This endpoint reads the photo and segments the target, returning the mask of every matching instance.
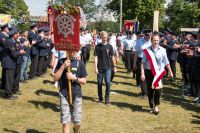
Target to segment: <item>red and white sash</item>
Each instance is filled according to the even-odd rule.
[[[152,89],[158,89],[162,88],[162,82],[161,80],[164,76],[166,72],[164,67],[159,70],[159,68],[153,52],[151,51],[153,50],[145,49],[144,48],[144,52],[149,62],[152,73],[154,77],[152,85]]]

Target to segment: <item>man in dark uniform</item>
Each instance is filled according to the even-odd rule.
[[[167,54],[170,64],[170,66],[172,70],[174,76],[173,81],[176,81],[176,63],[178,55],[178,51],[179,45],[178,47],[178,42],[177,37],[178,35],[175,31],[171,33],[172,35],[172,41],[167,45],[166,46]]]
[[[16,39],[18,38],[17,32],[18,32],[16,28],[14,28],[8,33],[10,38],[5,41],[4,50],[4,54],[2,60],[2,65],[5,76],[3,77],[5,82],[4,91],[5,89],[5,95],[7,99],[12,100],[16,99],[18,97],[13,96],[13,91],[14,76],[16,67],[17,59],[18,56],[23,54],[25,53],[24,50],[17,51],[16,43]]]
[[[46,59],[47,54],[48,56],[47,49],[47,43],[45,41],[44,28],[40,28],[39,30],[38,28],[38,38],[37,38],[39,43],[38,44],[39,56],[38,61],[37,72],[38,76],[42,76],[40,75],[44,74],[43,69],[47,60]]]
[[[33,24],[32,26],[31,24],[31,29],[28,34],[28,38],[31,45],[31,55],[30,53],[31,58],[30,73],[29,79],[31,79],[35,78],[36,70],[37,70],[38,60],[38,45],[37,47],[38,41],[36,44],[37,38],[37,34],[36,36],[37,29],[37,25]]]
[[[2,60],[3,54],[4,43],[7,38],[9,38],[8,31],[9,33],[8,24],[5,24],[0,27],[1,28],[0,37],[0,62]],[[5,84],[4,85],[5,81],[3,81],[4,77],[3,79],[4,73],[3,69],[2,71],[2,76],[1,83],[2,81],[1,87],[2,85],[1,89],[3,89]]]

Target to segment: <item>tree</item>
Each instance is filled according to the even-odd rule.
[[[123,0],[123,20],[129,19],[127,20],[132,20],[136,18],[138,18],[138,19],[140,23],[140,28],[152,28],[153,22],[153,16],[154,10],[159,10],[160,12],[159,27],[163,28],[163,24],[165,13],[165,7],[164,9],[165,0],[133,0],[135,1],[127,0]],[[111,2],[107,5],[107,9],[108,8],[114,11],[117,11],[118,15],[120,11],[120,6],[119,2],[121,1],[117,0],[111,0]]]
[[[200,8],[199,4],[200,2],[197,0],[172,0],[171,4],[168,7],[166,11],[167,19],[166,24],[165,22],[166,27],[169,27],[176,30],[179,30],[179,28],[184,27],[189,27],[193,28],[198,27],[200,26]]]
[[[28,7],[25,2],[24,0],[0,0],[0,12],[4,14],[8,14],[12,16],[12,18],[14,18],[18,20],[20,16],[25,15],[29,15]]]

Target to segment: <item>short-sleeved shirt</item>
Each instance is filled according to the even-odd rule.
[[[131,38],[132,39],[127,38],[123,40],[124,49],[127,50],[135,51],[136,41]]]
[[[87,72],[84,64],[82,61],[80,61],[73,59],[75,60],[71,60],[71,70],[72,74],[76,75],[76,77],[81,78],[83,78],[87,76]],[[65,69],[62,74],[60,79],[59,80],[60,92],[61,92],[63,96],[67,97],[68,95],[68,81],[66,75],[67,70]],[[81,85],[75,81],[71,81],[72,96],[75,97],[82,97]],[[60,59],[58,62],[57,66],[56,67],[55,72],[57,72],[65,61],[67,59]]]
[[[164,50],[164,48],[160,46],[156,49],[154,50],[152,47],[152,46],[148,47],[147,46],[147,50],[152,51],[154,55],[158,65],[159,69],[164,68],[168,63],[169,65],[169,61],[167,57],[166,50],[165,48]],[[147,59],[146,54],[144,54],[142,59],[142,63],[145,63],[145,69],[151,70],[150,64],[148,58]]]
[[[151,46],[151,41],[146,41],[144,40],[146,39],[142,38],[138,40],[137,41],[135,48],[136,52],[138,52],[138,57],[142,58],[143,56],[143,50],[148,47]]]
[[[112,45],[108,44],[103,45],[102,43],[99,44],[95,46],[94,56],[97,56],[98,60],[97,68],[100,69],[110,69],[112,66],[112,58],[114,54],[113,50]]]

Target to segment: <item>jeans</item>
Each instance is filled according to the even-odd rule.
[[[20,78],[20,80],[28,79],[28,73],[27,75],[28,71],[28,68],[30,60],[30,57],[28,56],[23,56],[23,63],[21,65]]]
[[[97,76],[98,84],[98,91],[99,101],[103,101],[102,87],[103,77],[105,78],[106,88],[105,100],[108,101],[109,101],[110,89],[111,75],[111,69],[99,69],[98,72]]]

